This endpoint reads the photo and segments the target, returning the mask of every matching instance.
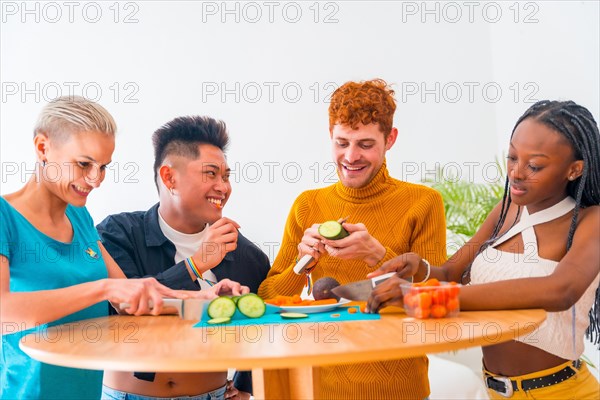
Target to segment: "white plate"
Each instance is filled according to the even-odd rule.
[[[329,304],[309,306],[278,306],[284,312],[292,312],[309,314],[312,313],[317,313],[330,311],[335,309],[342,305],[350,303],[351,301],[347,299],[342,299],[337,303],[333,304]]]

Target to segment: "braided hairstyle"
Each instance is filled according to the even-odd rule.
[[[526,119],[531,118],[564,136],[572,146],[575,160],[583,160],[583,170],[581,176],[567,184],[567,192],[576,202],[567,239],[567,251],[571,248],[578,218],[579,210],[592,205],[600,205],[600,135],[597,123],[590,112],[585,107],[578,105],[572,101],[555,101],[543,100],[534,104],[519,118],[511,134],[511,138],[519,124]],[[500,229],[504,225],[511,200],[508,177],[507,175],[504,191],[500,216],[491,236],[480,248],[477,254],[481,253],[501,236]],[[600,344],[600,288],[597,288],[594,305],[590,311],[590,324],[585,335],[595,344]],[[470,281],[470,275],[471,263],[462,275],[462,283]],[[519,206],[513,226],[518,219],[521,210]]]

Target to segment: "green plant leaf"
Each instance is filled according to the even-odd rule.
[[[446,217],[447,230],[448,250],[453,253],[476,233],[494,207],[501,201],[504,193],[504,181],[485,183],[475,183],[457,179],[451,175],[445,174],[443,169],[439,167],[433,180],[423,181],[440,193],[443,199]],[[505,169],[501,163],[496,158],[496,163],[503,176]]]

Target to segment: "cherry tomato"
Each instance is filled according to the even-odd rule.
[[[403,301],[405,307],[412,309],[418,307],[418,295],[408,294],[404,296]]]
[[[459,309],[459,302],[457,298],[450,298],[446,304],[447,311],[450,312],[454,311]]]
[[[439,280],[435,278],[432,278],[426,281],[424,286],[440,286],[440,284]]]
[[[432,303],[432,296],[429,292],[424,292],[417,295],[417,301],[418,307],[423,309],[430,308]]]
[[[448,297],[446,291],[442,289],[434,290],[431,296],[432,298],[432,303],[438,305],[445,305]]]
[[[432,317],[435,318],[442,318],[446,316],[447,312],[447,310],[445,306],[441,305],[433,305],[430,312]]]
[[[456,282],[450,282],[448,286],[450,297],[457,297],[460,291],[460,287],[458,286]]]
[[[414,317],[420,319],[425,319],[429,317],[430,315],[431,309],[427,308],[427,309],[418,308],[414,310]]]

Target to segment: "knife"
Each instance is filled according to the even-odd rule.
[[[293,269],[296,274],[298,275],[302,275],[309,266],[310,268],[311,264],[316,260],[309,254],[305,254],[296,264]],[[344,218],[340,218],[337,222],[341,224],[345,223],[349,217],[349,216]]]
[[[210,300],[198,299],[183,299],[163,298],[163,306],[160,315],[179,315],[179,317],[185,320],[193,320],[200,321],[204,307],[204,305],[210,302]],[[119,306],[122,310],[130,307],[130,303],[120,303]],[[153,309],[153,303],[150,299],[148,308]]]
[[[297,263],[294,267],[294,272],[298,275],[302,275],[305,271],[315,260],[310,254],[305,254]]]
[[[396,274],[396,272],[391,272],[370,279],[358,281],[336,287],[331,290],[336,295],[343,298],[355,301],[367,301],[374,288]]]

